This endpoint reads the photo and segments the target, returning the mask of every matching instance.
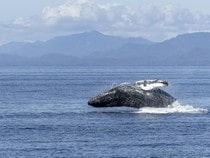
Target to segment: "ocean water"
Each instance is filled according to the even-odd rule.
[[[118,66],[110,67],[73,66],[59,67],[0,67],[0,157],[5,158],[10,157],[25,158],[49,158],[82,157],[149,157],[153,158],[172,157],[206,157],[210,157],[210,67],[142,67],[134,66],[122,67]],[[102,108],[98,109],[87,105],[88,99],[109,88],[116,84],[124,82],[131,82],[143,79],[163,79],[169,81],[170,86],[164,89],[179,100],[166,108],[145,108],[141,109],[123,108]]]

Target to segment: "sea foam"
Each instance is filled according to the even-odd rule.
[[[207,109],[203,108],[196,108],[190,105],[182,105],[177,101],[173,103],[173,104],[163,108],[159,108],[147,107],[141,108],[135,113],[139,113],[156,114],[160,114],[177,113],[207,113],[208,111]]]

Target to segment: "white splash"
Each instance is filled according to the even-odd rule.
[[[201,108],[194,108],[193,106],[189,105],[182,105],[177,101],[175,102],[171,105],[167,106],[169,107],[161,108],[145,107],[138,110],[137,113],[155,114],[160,114],[177,113],[207,113],[208,111],[207,109]]]

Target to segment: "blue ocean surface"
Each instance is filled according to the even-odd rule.
[[[210,157],[210,67],[159,67],[123,66],[99,66],[95,67],[89,66],[71,66],[55,67],[51,66],[21,67],[6,67],[0,66],[0,157],[5,158],[10,157],[25,158],[43,158],[88,157],[149,157],[153,158],[172,157],[206,157]],[[88,99],[109,88],[116,84],[124,82],[132,82],[144,79],[161,79],[169,81],[170,85],[163,89],[177,98],[179,101],[166,108],[154,109],[156,108],[144,108],[139,110],[131,108],[95,108],[87,105]]]

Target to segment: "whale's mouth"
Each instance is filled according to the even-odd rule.
[[[152,114],[162,114],[179,113],[187,113],[194,114],[203,113],[207,113],[208,111],[207,109],[203,108],[196,108],[190,105],[182,105],[177,101],[174,102],[174,103],[166,107],[161,108],[145,107],[141,108],[137,111],[135,111],[135,113],[139,113]]]
[[[109,107],[119,107],[123,105],[121,105],[116,103],[113,98],[115,97],[106,97],[105,95],[105,97],[102,95],[99,96],[95,96],[97,97],[92,98],[88,101],[88,105],[98,108]]]
[[[88,105],[95,107],[118,107],[122,105],[118,104],[118,100],[119,100],[115,90],[111,90],[111,91],[104,92],[100,94],[99,95],[92,98],[88,101]]]

